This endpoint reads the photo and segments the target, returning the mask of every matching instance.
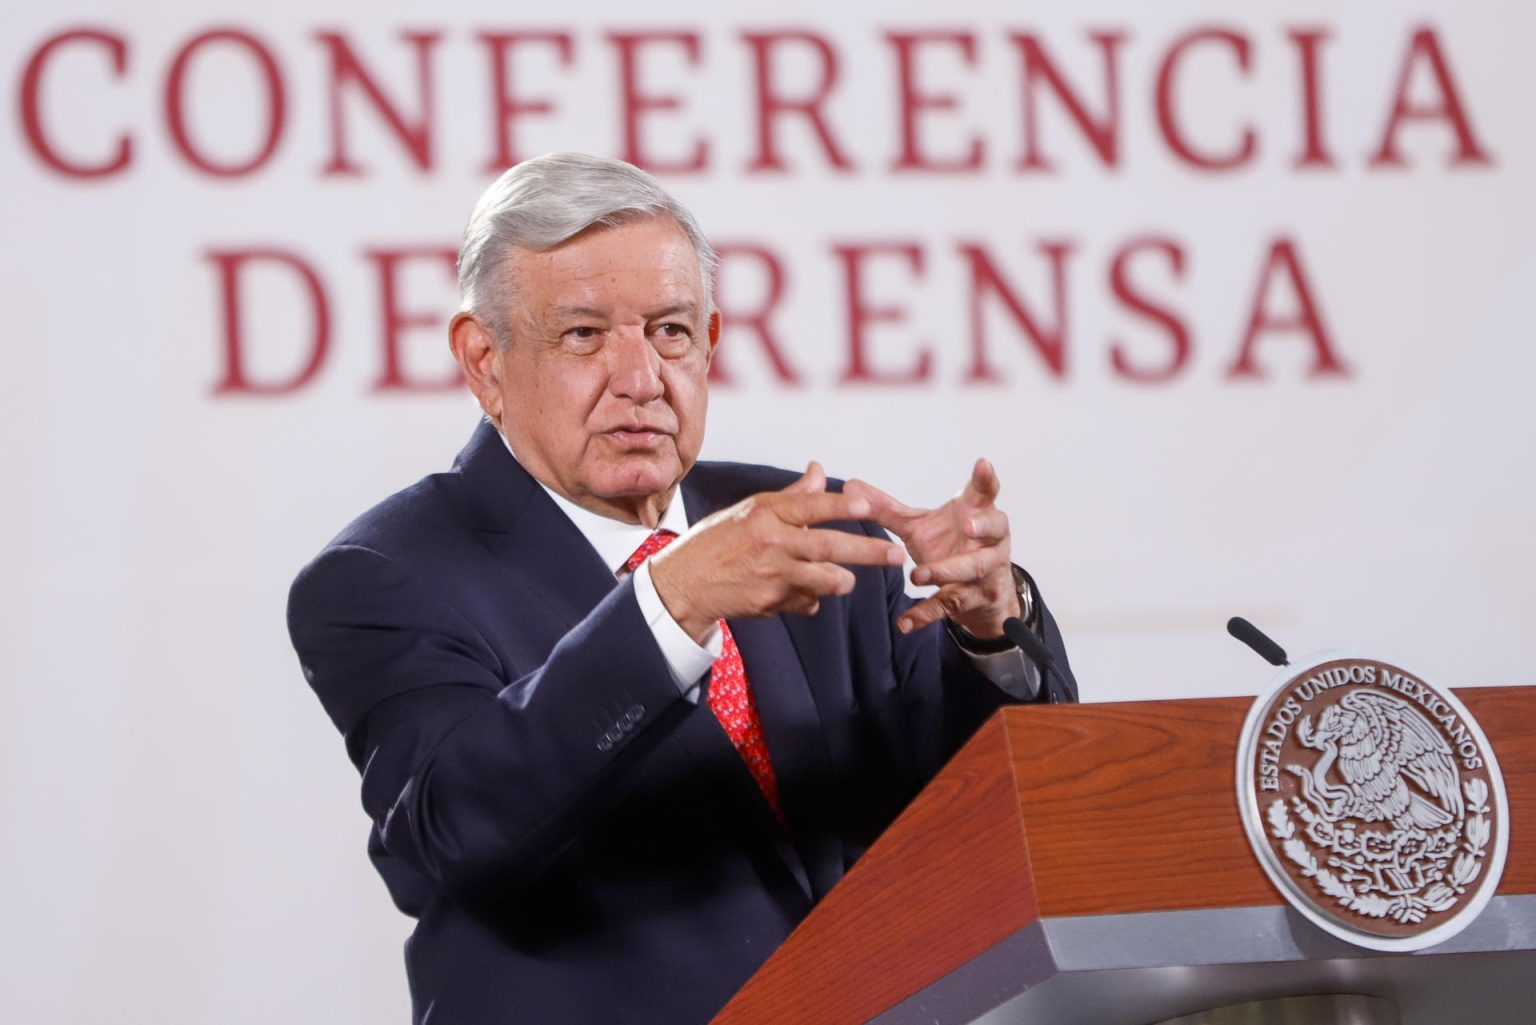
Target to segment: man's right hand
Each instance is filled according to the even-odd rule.
[[[830,521],[863,519],[871,512],[868,500],[826,491],[826,476],[820,465],[812,461],[804,475],[781,491],[756,494],[703,520],[650,560],[652,580],[664,606],[683,630],[700,642],[719,619],[763,617],[783,612],[814,615],[823,596],[848,594],[856,581],[845,565],[900,566],[905,562],[905,549],[894,542],[832,529],[812,529],[814,525]]]

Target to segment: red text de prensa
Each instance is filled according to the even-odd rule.
[[[1003,385],[1023,374],[1063,383],[1086,361],[1098,360],[1112,377],[1132,385],[1168,384],[1189,376],[1196,364],[1196,327],[1174,294],[1185,278],[1187,248],[1175,238],[1147,234],[1117,244],[1100,269],[1086,262],[1077,239],[1037,239],[1032,255],[1049,284],[1033,291],[1003,267],[1018,262],[976,242],[960,242],[952,248],[925,246],[920,240],[834,241],[810,274],[833,284],[832,307],[814,330],[818,345],[832,346],[841,368],[825,382],[811,381],[785,336],[781,308],[797,283],[790,269],[812,264],[809,257],[793,264],[768,242],[730,242],[717,247],[721,262],[716,299],[726,334],[710,373],[716,384],[735,385],[741,345],[753,345],[773,383],[790,388],[820,382],[841,387],[919,387],[942,380],[973,388]],[[252,247],[209,250],[204,255],[216,272],[223,335],[221,371],[213,392],[220,396],[290,396],[316,384],[332,353],[337,318],[323,274],[315,262],[290,249]],[[1277,362],[1295,368],[1308,380],[1348,377],[1295,240],[1284,235],[1267,241],[1237,318],[1204,339],[1208,368],[1225,381],[1275,378]],[[376,306],[363,320],[375,330],[376,370],[366,388],[378,393],[421,394],[456,389],[461,382],[441,340],[452,307],[432,309],[406,299],[405,278],[436,277],[446,295],[454,278],[456,250],[448,245],[365,249]],[[247,290],[255,280],[284,286],[309,328],[296,351],[290,336],[277,347],[289,354],[275,367],[248,315]],[[1093,287],[1095,272],[1103,274],[1107,304],[1122,320],[1139,328],[1135,338],[1089,338],[1074,324],[1071,292]],[[922,338],[914,314],[926,301],[956,311],[956,333]],[[953,259],[964,292],[939,296],[924,293],[929,263]],[[738,294],[738,275],[757,278],[754,299]],[[424,354],[439,361],[429,372],[418,369]],[[1168,283],[1160,289],[1147,286],[1149,276]]]

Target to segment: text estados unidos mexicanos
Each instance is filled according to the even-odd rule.
[[[1396,692],[1419,706],[1438,723],[1462,760],[1463,767],[1469,771],[1481,768],[1483,764],[1475,737],[1453,708],[1426,685],[1405,674],[1371,664],[1353,664],[1333,667],[1309,676],[1294,686],[1283,702],[1276,706],[1263,730],[1258,768],[1260,790],[1271,791],[1279,790],[1280,751],[1292,725],[1303,714],[1302,702],[1309,701],[1325,690],[1347,685],[1377,686]]]

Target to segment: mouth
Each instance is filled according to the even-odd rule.
[[[637,428],[619,428],[605,432],[605,436],[610,437],[620,448],[639,450],[653,448],[670,437],[670,432],[644,427]]]

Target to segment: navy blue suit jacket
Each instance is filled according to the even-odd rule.
[[[305,673],[362,773],[362,802],[372,821],[369,852],[400,910],[420,920],[407,946],[408,975],[417,1025],[636,1023],[703,1025],[857,859],[970,732],[1007,697],[973,669],[940,625],[902,636],[893,621],[907,602],[899,569],[859,568],[853,594],[823,600],[817,616],[731,621],[757,701],[789,826],[781,827],[709,709],[682,699],[632,593],[504,447],[493,429],[482,424],[450,472],[431,476],[381,503],[344,530],[297,578],[289,598],[289,628]],[[794,479],[790,472],[742,465],[699,463],[680,489],[691,520]],[[1047,612],[1043,634],[1066,670],[1060,636]],[[1047,680],[1047,699],[1073,700],[1071,689]],[[878,534],[873,524],[848,522],[840,529]]]

